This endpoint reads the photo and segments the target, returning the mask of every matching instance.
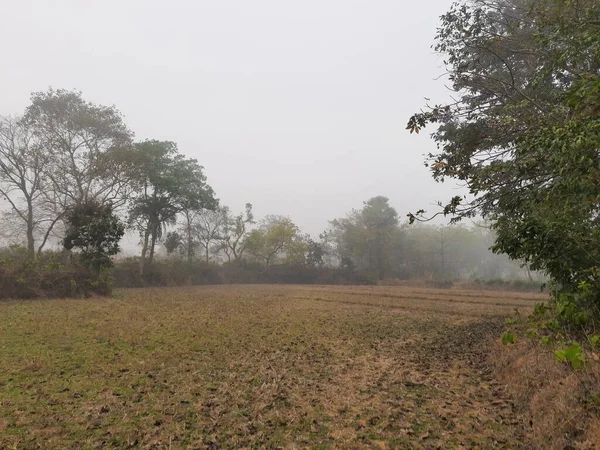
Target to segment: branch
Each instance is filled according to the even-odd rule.
[[[58,221],[63,217],[64,213],[61,213],[53,220],[46,232],[43,240],[39,247],[37,252],[38,256],[41,254],[42,250],[46,243],[53,228]]]

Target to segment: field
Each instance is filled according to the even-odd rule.
[[[541,295],[506,292],[417,289],[403,287],[279,286],[217,286],[209,287],[121,290],[109,299],[0,302],[0,448],[44,449],[97,448],[207,448],[519,448],[523,432],[511,418],[511,404],[503,394],[503,386],[494,381],[484,363],[492,341],[503,331],[503,318],[518,309],[526,312]]]

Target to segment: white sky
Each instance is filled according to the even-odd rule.
[[[449,8],[452,0],[424,0],[416,3],[396,0],[305,0],[301,1],[249,0],[103,0],[0,0],[3,18],[0,33],[3,63],[0,72],[0,114],[20,114],[29,102],[30,93],[51,87],[82,90],[85,99],[101,104],[116,105],[139,140],[149,138],[177,141],[181,152],[200,161],[221,202],[237,213],[247,201],[253,203],[258,218],[268,214],[288,215],[305,231],[315,235],[326,228],[328,221],[361,206],[362,201],[376,195],[387,195],[401,216],[414,211],[455,194],[454,185],[436,185],[423,165],[423,154],[436,149],[427,135],[412,136],[404,129],[409,116],[423,106],[425,97],[444,100],[448,94],[441,81],[433,80],[444,71],[440,57],[430,50],[439,16]]]

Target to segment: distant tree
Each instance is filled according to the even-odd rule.
[[[296,235],[289,241],[284,250],[284,257],[280,259],[282,263],[297,266],[305,266],[309,264],[308,258],[309,254],[309,245],[307,240],[307,236],[301,234],[299,229],[297,229]],[[314,258],[318,256],[318,254],[312,253],[310,256],[313,258],[310,262],[310,264],[319,262]],[[311,250],[315,250],[314,245]]]
[[[449,261],[448,260],[449,246],[453,244],[454,240],[451,231],[445,227],[437,227],[432,230],[433,232],[431,235],[434,242],[434,248],[440,260],[440,275],[442,279],[446,278],[448,273],[447,266]]]
[[[383,196],[379,196],[371,199],[366,202],[361,212],[362,221],[364,225],[369,233],[369,239],[373,241],[369,247],[370,254],[370,258],[374,259],[378,275],[381,280],[386,276],[386,262],[391,257],[389,252],[392,236],[397,229],[398,221],[397,211],[389,205],[389,199]]]
[[[241,259],[247,246],[246,238],[248,237],[249,227],[255,223],[252,208],[252,204],[246,203],[245,208],[245,212],[233,217],[228,209],[226,213],[226,217],[221,238],[220,248],[225,254],[229,262],[233,259],[237,261]]]
[[[306,264],[310,267],[317,267],[321,268],[325,265],[326,248],[325,243],[313,240],[310,236],[306,236],[304,240],[306,248]]]
[[[203,209],[196,211],[192,221],[192,233],[198,243],[203,250],[205,262],[208,263],[210,259],[210,252],[213,247],[223,240],[223,235],[227,225],[229,211],[227,207],[221,207],[214,210]]]
[[[168,254],[178,251],[183,255],[187,257],[189,264],[197,255],[199,250],[202,250],[203,258],[208,264],[211,254],[218,254],[221,248],[222,236],[228,216],[228,207],[218,207],[214,210],[207,209],[191,210],[186,209],[182,214],[183,219],[178,230],[167,233],[164,244]]]
[[[341,267],[348,271],[353,271],[357,269],[369,269],[368,265],[369,263],[367,256],[367,242],[368,236],[365,228],[360,221],[360,213],[356,209],[343,218],[335,219],[330,222],[330,227],[327,232],[328,242],[333,252],[337,257]]]
[[[305,246],[299,233],[299,229],[289,218],[281,216],[267,216],[261,223],[257,229],[251,231],[248,236],[246,242],[246,249],[253,257],[262,262],[267,270],[273,264],[279,260],[294,263],[303,260],[305,250]]]
[[[174,225],[177,219],[177,215],[183,211],[188,219],[193,209],[210,208],[215,207],[217,203],[211,187],[207,184],[203,169],[195,159],[186,159],[178,152],[176,144],[172,142],[151,140],[135,144],[131,157],[132,183],[137,193],[132,201],[129,213],[129,222],[141,234],[142,251],[140,261],[140,273],[144,273],[144,265],[152,263],[156,245],[167,225]],[[190,246],[188,252],[192,251]]]
[[[188,253],[187,251],[186,244],[183,237],[178,231],[172,231],[167,233],[165,238],[163,244],[168,254],[170,255],[178,251],[182,254]]]
[[[322,251],[321,255],[324,266],[333,267],[343,267],[342,260],[343,255],[340,248],[338,239],[337,230],[331,226],[320,234],[318,244]]]
[[[44,197],[46,189],[51,189],[51,184],[45,171],[50,162],[50,155],[43,147],[29,126],[17,118],[7,117],[0,119],[0,194],[9,204],[11,208],[8,219],[14,227],[25,231],[27,247],[29,258],[34,259],[37,253],[41,252],[47,241],[56,223],[63,216],[59,214],[51,214],[44,206]],[[36,239],[39,235],[41,240],[36,250]]]
[[[119,252],[119,242],[124,234],[125,227],[114,213],[112,207],[109,203],[101,204],[93,199],[82,203],[77,204],[68,210],[66,216],[67,227],[64,242],[65,248],[69,250],[75,249],[79,251],[81,260],[85,266],[90,268],[97,272],[112,266],[111,257]]]
[[[180,233],[185,242],[183,242],[182,247],[185,251],[188,263],[190,267],[195,256],[199,243],[194,237],[194,225],[200,215],[215,211],[219,209],[219,203],[218,199],[214,197],[214,192],[210,186],[205,183],[206,178],[202,172],[203,168],[196,165],[192,179],[197,181],[189,184],[181,197],[179,201],[180,209],[179,213],[180,219]]]
[[[456,279],[472,271],[477,264],[481,262],[483,255],[493,256],[489,249],[478,246],[478,242],[483,236],[476,233],[474,229],[469,229],[463,226],[457,225],[449,225],[447,226],[434,226],[428,227],[427,234],[431,242],[430,247],[434,257],[434,272],[442,279]]]
[[[378,196],[366,201],[362,209],[353,211],[345,218],[335,220],[331,222],[330,233],[335,242],[340,259],[347,266],[369,271],[381,279],[385,277],[391,266],[393,244],[397,242],[396,236],[400,231],[398,227],[398,219],[396,211],[389,204],[389,198]]]

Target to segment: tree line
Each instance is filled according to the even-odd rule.
[[[434,277],[438,279],[515,276],[521,273],[519,267],[491,254],[487,249],[492,241],[488,229],[475,227],[406,227],[386,197],[374,197],[345,217],[332,220],[328,228],[316,238],[307,235],[288,217],[270,215],[257,222],[251,203],[246,204],[244,212],[235,213],[219,202],[199,162],[180,153],[175,142],[155,140],[136,141],[118,109],[87,102],[79,91],[51,90],[32,94],[31,103],[19,117],[0,117],[0,193],[9,207],[2,217],[4,240],[25,245],[28,260],[37,260],[51,243],[62,243],[61,262],[67,262],[74,256],[96,272],[111,266],[111,257],[119,252],[119,242],[126,230],[134,231],[140,237],[140,254],[136,262],[141,276],[153,265],[157,253],[163,247],[170,256],[184,258],[190,268],[195,261],[225,264],[249,264],[266,273],[274,266],[336,268],[348,274],[361,274],[371,280],[390,278]]]
[[[304,233],[289,217],[269,215],[257,222],[254,218],[251,204],[247,204],[245,212],[234,216],[227,207],[198,211],[192,216],[183,214],[176,229],[168,232],[164,240],[165,252],[173,258],[182,258],[190,262],[200,260],[206,263],[251,266],[265,274],[275,267],[286,267],[291,271],[303,268],[339,270],[350,281],[374,282],[389,279],[419,279],[442,280],[475,279],[518,279],[541,280],[540,274],[533,273],[526,267],[503,256],[493,254],[489,249],[495,238],[487,225],[475,224],[471,227],[454,225],[421,225],[409,226],[407,222],[402,223],[396,210],[391,206],[387,197],[377,196],[364,202],[362,208],[353,210],[344,217],[331,220],[328,227],[316,238]]]
[[[25,242],[29,259],[36,260],[52,240],[62,242],[66,257],[74,249],[99,270],[109,263],[109,257],[119,251],[118,243],[127,227],[137,231],[141,238],[140,273],[153,260],[157,244],[167,226],[175,223],[180,214],[193,215],[197,210],[217,208],[218,203],[198,161],[182,155],[174,142],[154,140],[134,141],[134,134],[127,126],[120,112],[113,106],[107,107],[86,101],[80,92],[50,89],[32,94],[31,103],[21,116],[0,118],[0,194],[10,207],[3,217],[4,238]]]

